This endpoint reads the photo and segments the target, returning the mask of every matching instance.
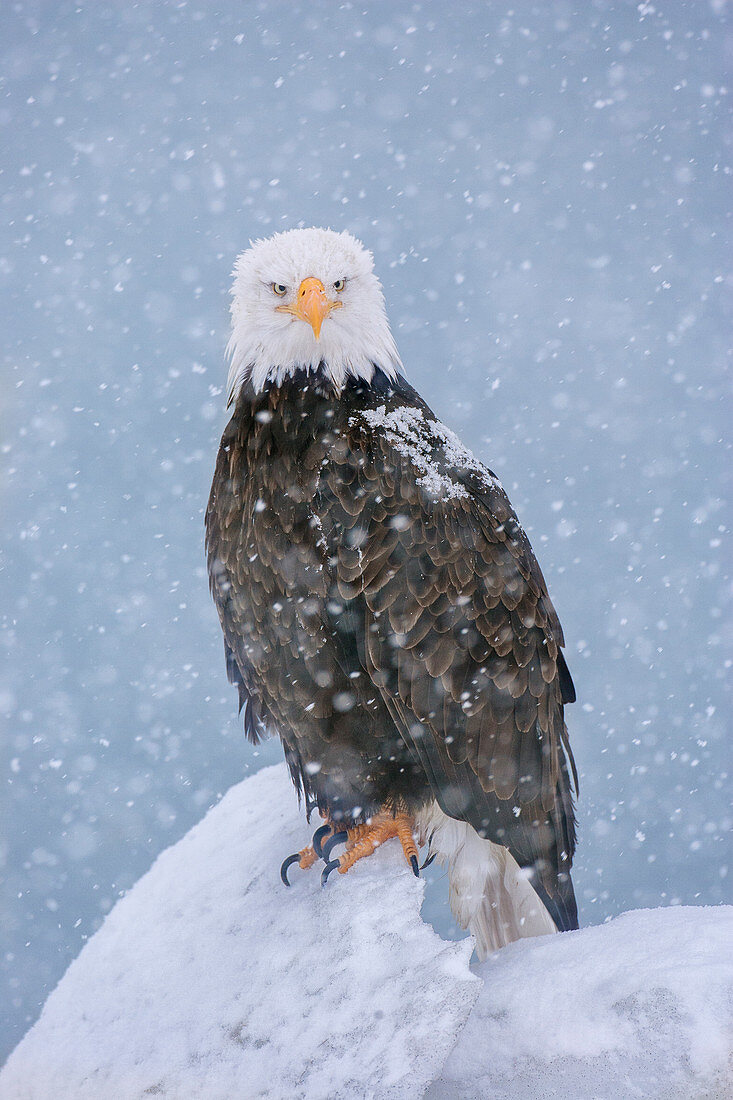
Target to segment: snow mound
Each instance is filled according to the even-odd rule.
[[[199,825],[165,853],[110,914],[51,995],[37,1024],[17,1047],[0,1078],[2,1100],[128,1100],[152,1096],[189,1100],[248,1100],[255,1097],[295,1100],[341,1097],[418,1098],[441,1069],[478,994],[479,982],[469,971],[470,943],[446,943],[419,917],[424,885],[407,867],[398,845],[386,845],[344,877],[335,874],[323,890],[318,872],[290,868],[291,891],[278,878],[281,859],[305,845],[320,819],[308,828],[284,765],[265,769],[233,788]]]
[[[555,1097],[578,1100],[722,1100],[733,1097],[733,907],[681,907],[630,912],[598,928],[514,943],[474,969],[484,982],[474,1009],[438,1081],[426,1092],[426,1100],[483,1100],[491,1095],[513,1100]]]
[[[279,861],[306,843],[309,833],[282,764],[241,782],[187,836],[165,853],[113,911],[50,996],[41,1018],[13,1053],[0,1076],[2,1100],[143,1100],[151,1096],[180,1100],[332,1100],[336,1097],[375,1100],[571,1097],[582,1100],[652,1097],[656,1100],[723,1100],[730,1047],[733,908],[652,910],[630,913],[602,927],[513,944],[471,972],[468,965],[471,943],[445,943],[420,919],[423,885],[407,869],[398,846],[390,844],[321,891],[318,872],[291,869],[293,888],[287,892],[279,880]]]

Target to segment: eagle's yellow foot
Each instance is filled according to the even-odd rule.
[[[332,849],[336,844],[346,842],[348,838],[348,833],[344,830],[338,829],[334,823],[328,822],[319,828],[314,834],[312,840],[312,844],[318,857],[328,862],[330,858],[330,853]]]
[[[286,886],[290,886],[287,873],[291,865],[297,862],[301,869],[306,870],[312,866],[319,858],[328,861],[333,844],[347,840],[347,832],[336,832],[335,828],[331,823],[327,823],[318,828],[312,837],[312,843],[300,851],[286,858],[281,865],[280,873],[281,879]]]
[[[400,839],[405,857],[415,875],[419,877],[419,869],[417,848],[414,840],[412,818],[405,812],[392,813],[389,809],[376,814],[370,824],[357,826],[347,831],[346,852],[338,858],[327,862],[320,879],[324,886],[330,874],[335,868],[342,874],[346,873],[357,861],[372,854],[382,843],[395,836]]]
[[[287,876],[287,872],[291,865],[297,862],[300,868],[304,870],[310,868],[319,858],[312,844],[308,845],[299,852],[289,856],[283,861],[280,871],[281,881],[287,886],[291,886]]]

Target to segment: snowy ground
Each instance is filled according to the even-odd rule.
[[[2,1100],[131,1100],[149,1095],[188,1100],[270,1097],[274,1100],[326,1100],[335,1096],[386,1100],[558,1096],[602,1100],[620,1097],[722,1098],[730,1049],[733,917],[732,908],[677,908],[631,912],[604,926],[514,945],[473,970],[469,969],[469,943],[444,943],[419,917],[423,889],[391,845],[321,891],[317,873],[293,871],[294,888],[287,893],[277,877],[280,860],[309,837],[283,765],[266,769],[235,787],[188,835],[167,851],[113,911],[53,992],[39,1021],[12,1055],[0,1077]]]
[[[733,1063],[733,968],[730,961],[733,938],[733,907],[681,907],[628,912],[606,925],[510,946],[476,969],[483,983],[469,1020],[437,1083],[426,1093],[426,1100],[483,1100],[487,1097],[518,1100],[553,1097],[582,1100],[661,1100],[730,1097]]]

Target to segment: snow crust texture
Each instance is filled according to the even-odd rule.
[[[116,907],[50,996],[40,1020],[14,1051],[0,1076],[1,1100],[143,1100],[151,1096],[180,1100],[334,1100],[476,1100],[487,1097],[520,1098],[723,1100],[729,1080],[733,982],[733,907],[648,910],[629,913],[604,926],[516,943],[469,970],[470,942],[445,943],[420,919],[423,885],[407,869],[398,846],[389,844],[322,891],[316,870],[290,869],[294,887],[288,893],[278,880],[279,860],[306,843],[309,833],[282,764],[240,782],[184,839],[161,855],[152,868]]]

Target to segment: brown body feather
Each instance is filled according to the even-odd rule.
[[[266,726],[280,734],[293,779],[308,801],[338,820],[360,824],[386,803],[401,798],[413,812],[435,798],[447,815],[467,821],[482,835],[506,846],[521,866],[532,868],[538,888],[559,927],[573,927],[577,918],[568,874],[575,845],[569,751],[562,707],[575,696],[562,654],[563,634],[534,554],[501,486],[441,425],[407,382],[391,383],[377,370],[373,384],[352,380],[338,396],[315,375],[298,374],[257,394],[244,387],[221,443],[206,519],[210,582],[224,633],[229,677],[239,688],[248,735],[255,740]]]

